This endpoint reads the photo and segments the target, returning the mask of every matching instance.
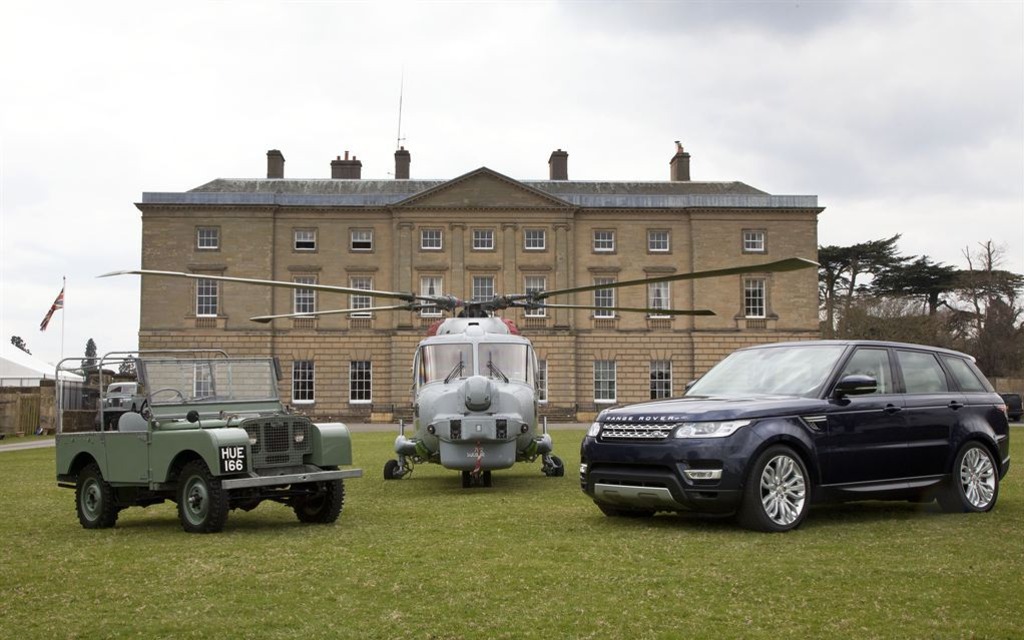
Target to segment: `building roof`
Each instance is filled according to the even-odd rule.
[[[185,192],[143,192],[142,204],[195,205],[232,205],[385,207],[397,204],[429,191],[483,172],[501,176],[485,167],[451,180],[334,179],[217,179]],[[700,207],[817,208],[817,196],[772,195],[740,182],[521,180],[515,181],[527,188],[542,192],[571,206],[594,208],[675,208]]]

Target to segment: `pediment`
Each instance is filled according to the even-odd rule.
[[[572,208],[568,202],[517,181],[485,167],[475,170],[399,202],[393,206],[407,208],[479,209],[533,209]]]

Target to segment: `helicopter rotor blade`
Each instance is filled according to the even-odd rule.
[[[103,274],[97,277],[108,277],[122,275],[146,275],[172,277],[199,280],[213,280],[217,281],[295,289],[313,290],[317,291],[397,299],[409,302],[420,300],[428,301],[433,305],[437,305],[436,297],[428,296],[423,296],[407,293],[354,288],[341,286],[248,278],[168,271],[139,269],[119,271]]]
[[[262,323],[268,323],[275,319],[292,318],[311,318],[320,316],[342,314],[367,313],[378,311],[405,310],[414,310],[420,307],[416,305],[405,304],[399,305],[369,307],[328,310],[304,313],[294,313],[273,315],[257,316],[249,318],[250,321]]]
[[[656,283],[700,279],[760,272],[782,272],[814,267],[819,267],[818,263],[804,258],[794,257],[768,263],[756,264],[671,275],[620,281],[594,285],[589,285],[539,292],[534,296],[534,300],[540,300],[559,295]]]
[[[542,303],[535,308],[571,309],[592,310],[619,311],[645,313],[652,316],[711,316],[716,315],[712,310],[706,309],[697,309],[687,310],[637,307],[603,306],[548,303]]]

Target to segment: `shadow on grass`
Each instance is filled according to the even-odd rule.
[[[813,505],[799,529],[824,529],[862,524],[866,526],[874,526],[887,522],[893,523],[936,519],[957,516],[941,511],[935,502],[927,503],[867,501],[863,502],[831,503]],[[704,514],[687,512],[661,513],[649,518],[609,517],[597,512],[595,507],[594,523],[603,521],[614,528],[624,530],[634,530],[638,528],[654,528],[664,530],[692,529],[707,532],[722,530],[744,530],[737,522],[734,514]]]

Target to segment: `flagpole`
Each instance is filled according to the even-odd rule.
[[[62,320],[61,353],[61,361],[64,357],[64,348],[65,326],[65,320],[67,312],[66,303],[62,309]],[[66,286],[66,276],[62,276],[62,294],[65,290]]]

